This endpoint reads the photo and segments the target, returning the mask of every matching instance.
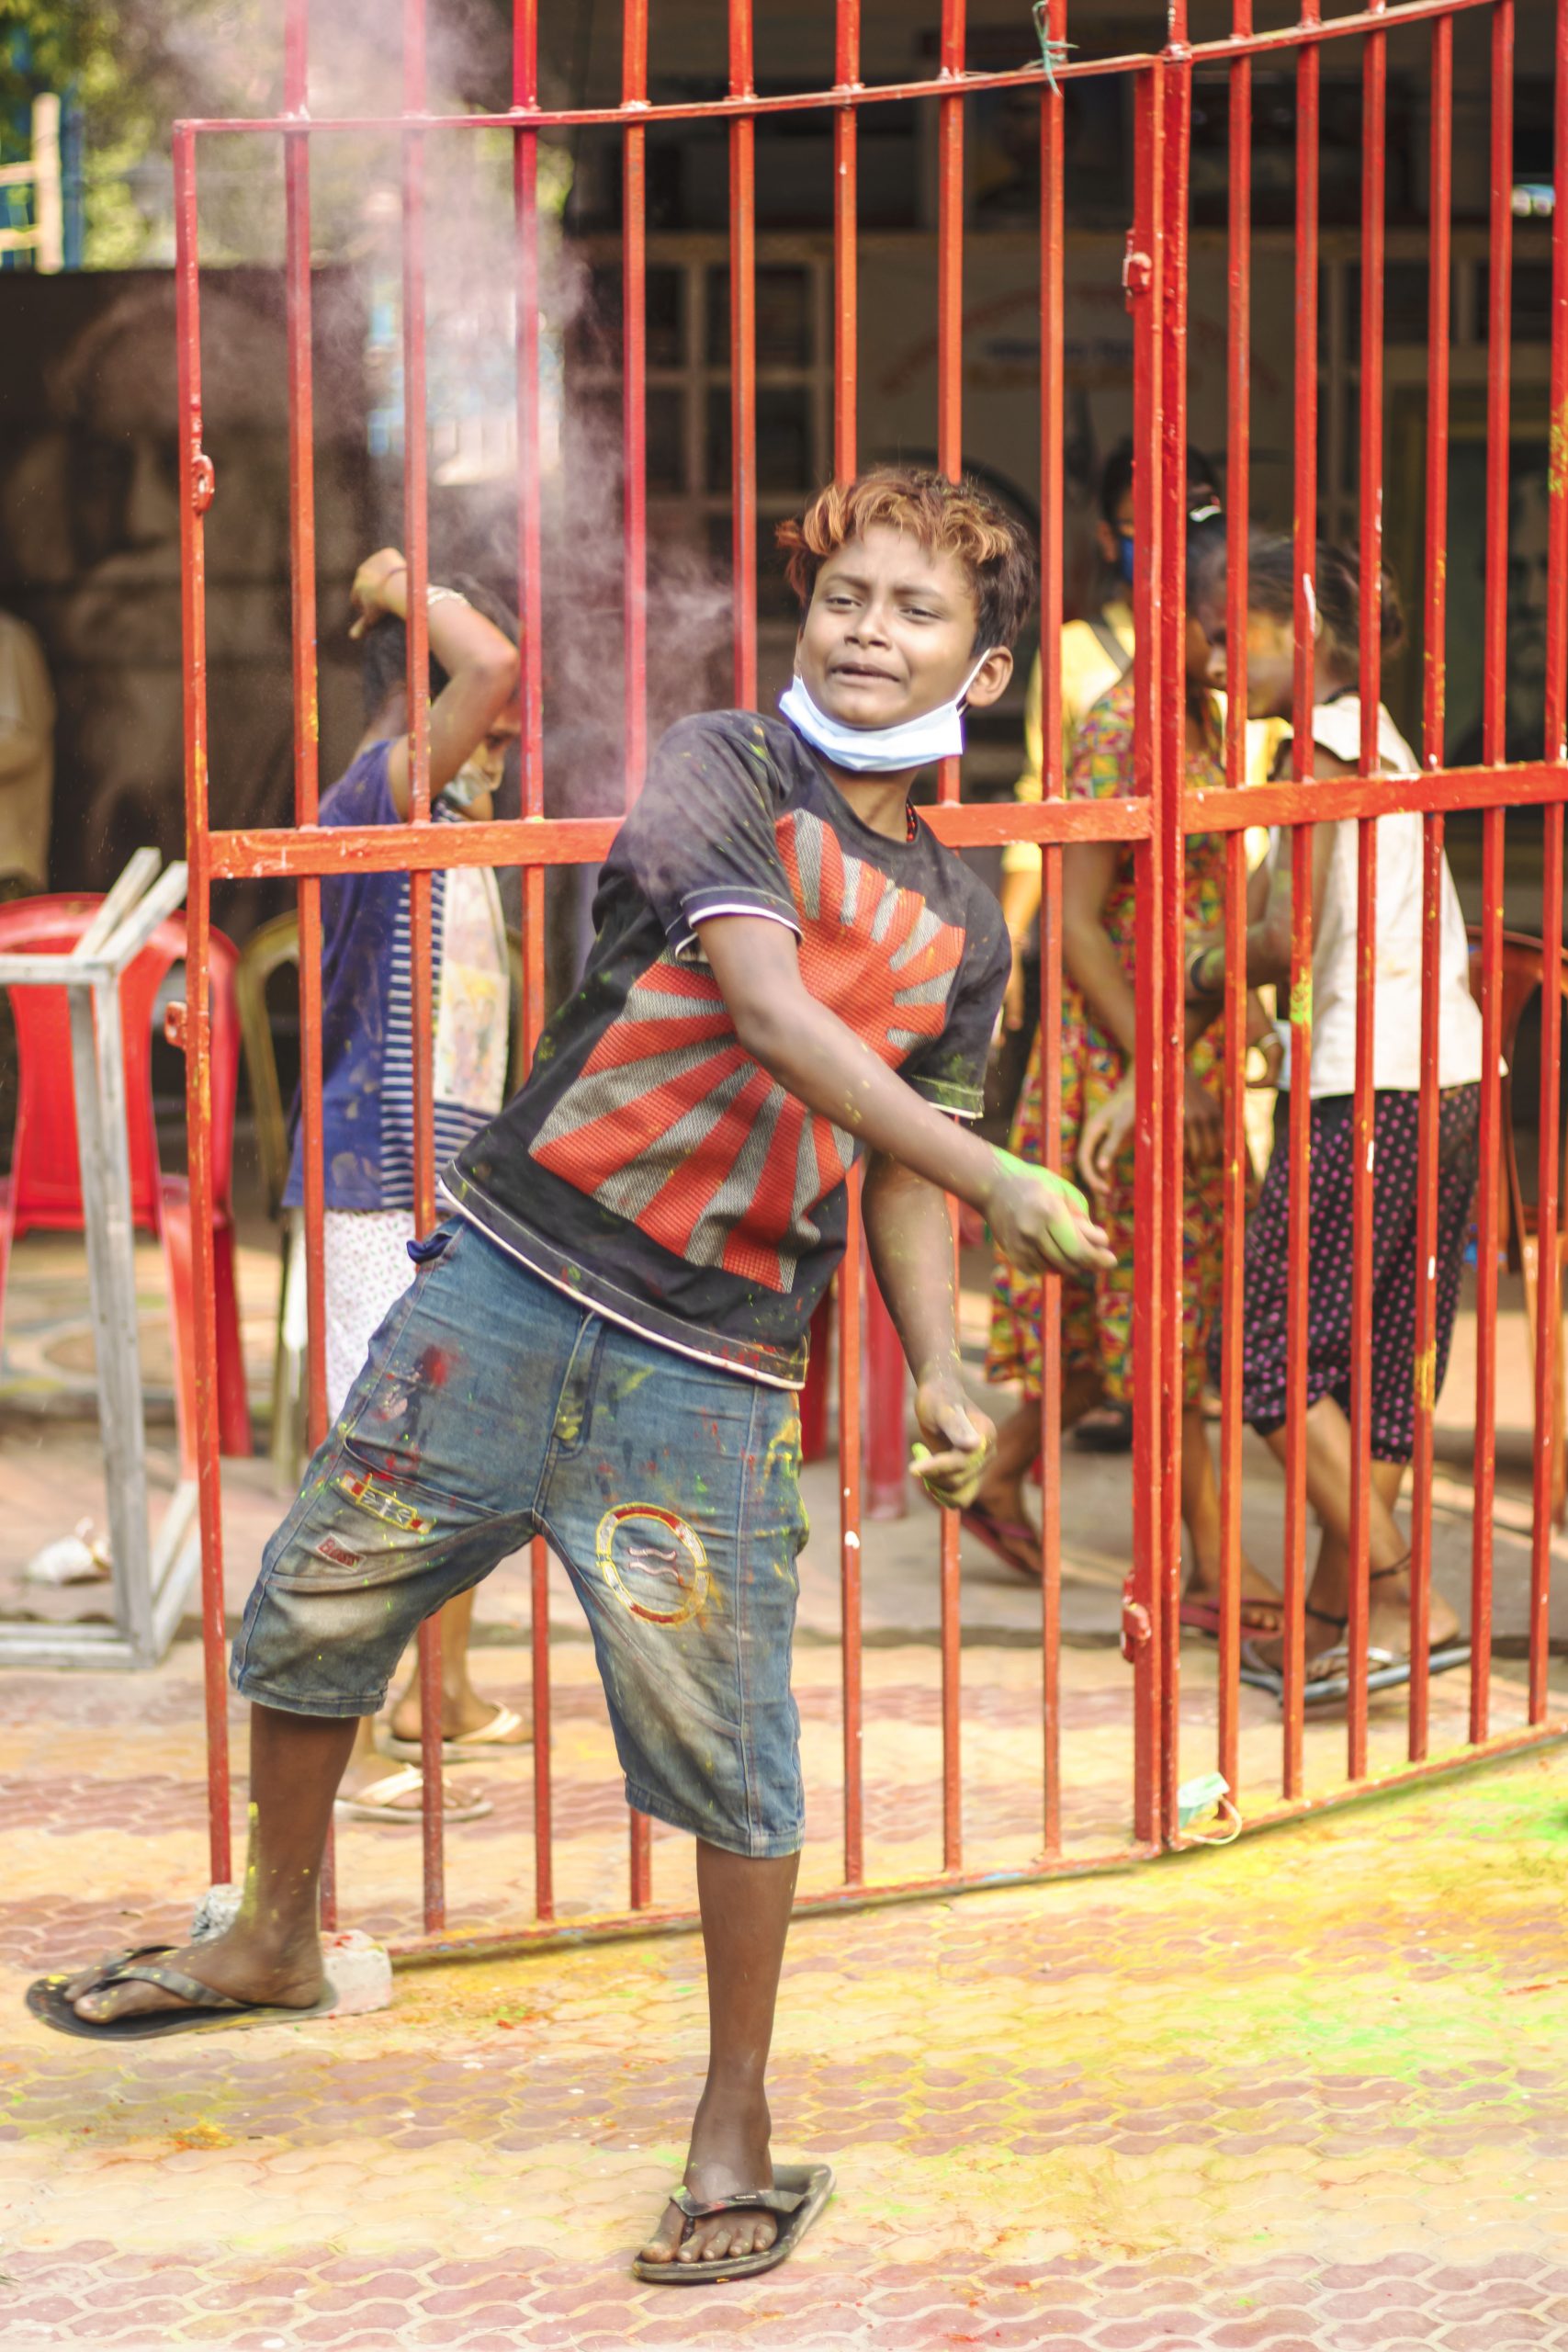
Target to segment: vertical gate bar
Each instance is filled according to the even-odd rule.
[[[755,120],[750,116],[734,117],[729,126],[729,219],[735,701],[740,708],[753,707],[757,697],[757,503],[755,173]],[[753,95],[753,0],[729,0],[729,95]]]
[[[314,824],[319,810],[319,718],[313,459],[312,314],[309,132],[306,127],[285,136],[286,250],[286,320],[289,391],[290,537],[295,823]],[[300,877],[298,887],[307,1350],[306,1363],[307,1438],[312,1453],[325,1434],[324,1160],[323,1156],[321,884],[318,876]],[[285,30],[284,106],[288,113],[304,118],[308,107],[308,0],[288,0]],[[320,1887],[321,1924],[331,1931],[337,1924],[336,1840],[329,1825]]]
[[[1561,1249],[1559,1240],[1563,826],[1563,805],[1558,800],[1545,808],[1542,903],[1541,1049],[1537,1210],[1537,1314],[1535,1382],[1535,1457],[1530,1605],[1529,1713],[1532,1724],[1545,1719],[1549,1664],[1551,1524],[1562,1477],[1558,1425],[1562,1378]],[[1568,489],[1563,462],[1568,422],[1568,0],[1558,0],[1555,28],[1552,264],[1549,497],[1549,549],[1545,753],[1561,762],[1565,751],[1565,669],[1568,665]]]
[[[1371,1330],[1373,1280],[1373,1232],[1377,829],[1376,820],[1363,814],[1357,824],[1357,977],[1353,1129],[1351,1285],[1351,1477],[1349,1500],[1348,1625],[1349,1665],[1347,1717],[1347,1770],[1352,1781],[1366,1777],[1371,1449]],[[1385,232],[1386,35],[1368,34],[1363,53],[1359,508],[1360,775],[1370,778],[1378,764],[1382,676],[1382,430]],[[1424,1678],[1425,1653],[1413,1665],[1413,1680]],[[1386,0],[1369,0],[1370,13],[1382,14]]]
[[[646,131],[642,124],[628,121],[624,132],[623,194],[623,321],[622,324],[625,616],[625,786],[628,808],[642,787],[647,755],[647,628],[648,624],[646,376]],[[624,0],[622,29],[622,107],[646,108],[648,102],[649,0]],[[629,1814],[629,1902],[634,1912],[651,1905],[650,1822],[634,1809]]]
[[[963,473],[962,367],[963,363],[964,98],[957,93],[939,98],[938,338],[939,409],[937,435],[940,470],[955,480]],[[958,1516],[946,1509],[941,1514],[940,1572],[942,1681],[943,1868],[953,1872],[962,1867],[960,1574]],[[964,74],[966,36],[966,0],[942,0],[940,71],[943,81]],[[945,803],[959,799],[960,763],[953,757],[939,764],[939,797]],[[960,1276],[956,1217],[950,1201],[953,1295],[956,1311]]]
[[[1134,1837],[1141,1844],[1155,1839],[1161,1817],[1158,1741],[1162,1588],[1156,1561],[1163,1526],[1160,1493],[1163,1467],[1157,1378],[1162,1238],[1157,1216],[1163,1127],[1163,1055],[1157,1020],[1138,1022],[1134,1047],[1135,1101],[1134,1228],[1143,1238],[1134,1256],[1133,1339],[1134,1453],[1132,1614],[1124,1616],[1134,1663]],[[1137,76],[1134,96],[1134,224],[1125,271],[1134,318],[1134,775],[1136,789],[1157,816],[1163,746],[1158,723],[1162,508],[1159,469],[1164,384],[1158,359],[1163,245],[1156,207],[1164,186],[1164,106],[1156,75],[1145,70]],[[1156,820],[1135,855],[1134,956],[1141,997],[1156,1005],[1164,849],[1162,827]]]
[[[843,1803],[844,1881],[852,1887],[864,1881],[862,1599],[862,1449],[864,1250],[860,1209],[863,1171],[857,1163],[850,1174],[845,1254],[838,1276],[840,1540],[844,1789]],[[846,104],[834,116],[834,475],[840,483],[852,480],[857,464],[858,291],[857,267],[858,155],[856,109]],[[834,83],[841,90],[854,89],[860,81],[860,0],[837,0]]]
[[[1431,28],[1427,396],[1424,575],[1423,765],[1431,769],[1444,764],[1446,588],[1452,175],[1452,19],[1437,18]],[[1431,1583],[1435,1406],[1438,1091],[1423,1085],[1418,1097],[1417,1188],[1413,1462],[1411,1505],[1411,1656],[1425,1640]],[[1429,811],[1423,818],[1421,1069],[1436,1072],[1439,1054],[1440,933],[1445,829],[1442,815]],[[1429,1676],[1412,1677],[1408,1729],[1408,1759],[1424,1761],[1428,1748]]]
[[[623,298],[622,301],[625,694],[626,797],[628,808],[641,788],[647,757],[647,628],[648,625],[646,410],[646,130],[640,122],[628,121],[623,134]],[[622,107],[646,108],[648,102],[648,0],[623,0]]]
[[[1239,1707],[1242,1461],[1242,1353],[1247,1148],[1246,1135],[1246,1002],[1247,857],[1245,834],[1237,831],[1227,841],[1224,919],[1226,947],[1224,1023],[1225,1065],[1224,1226],[1222,1245],[1221,1329],[1223,1337],[1220,1480],[1222,1548],[1216,1766],[1235,1795],[1239,1789]],[[1247,537],[1250,492],[1251,185],[1252,71],[1250,57],[1242,56],[1229,69],[1227,395],[1226,710],[1226,777],[1233,790],[1247,782]],[[1245,40],[1253,30],[1251,0],[1234,0],[1233,34]]]
[[[544,815],[541,649],[542,537],[540,469],[541,304],[537,195],[537,132],[523,127],[514,136],[513,159],[516,246],[516,364],[520,663],[520,815],[526,820]],[[544,1538],[536,1536],[530,1543],[531,1638],[535,1867],[535,1917],[541,1921],[554,1917],[548,1562]],[[544,869],[525,863],[521,873],[523,980],[520,1016],[525,1066],[531,1064],[544,1020]],[[513,23],[513,107],[525,113],[537,109],[537,0],[517,0]]]
[[[1165,254],[1161,314],[1161,348],[1165,377],[1161,435],[1163,515],[1161,548],[1163,580],[1158,646],[1162,721],[1167,731],[1154,821],[1163,829],[1163,885],[1158,906],[1164,934],[1156,981],[1145,998],[1160,1025],[1164,1094],[1157,1200],[1163,1231],[1156,1373],[1161,1411],[1161,1520],[1156,1567],[1161,1579],[1161,1835],[1169,1843],[1179,1835],[1179,1595],[1182,1551],[1180,1508],[1181,1404],[1184,1391],[1182,1291],[1185,1176],[1182,1104],[1186,1069],[1185,940],[1185,712],[1187,349],[1190,148],[1192,67],[1187,39],[1187,0],[1168,0],[1169,40],[1158,77],[1167,115],[1161,210]]]
[[[1043,797],[1056,798],[1062,790],[1061,641],[1063,589],[1065,237],[1064,207],[1064,98],[1060,86],[1048,79],[1042,92],[1040,266],[1041,433],[1040,663]],[[1060,1613],[1061,1280],[1048,1274],[1042,1278],[1040,1437],[1042,1522],[1043,1822],[1044,1855],[1054,1860],[1061,1851]],[[1043,848],[1039,934],[1042,1137],[1045,1167],[1061,1170],[1062,893],[1060,845]],[[1067,40],[1067,0],[1052,0],[1045,29],[1054,43]]]
[[[1313,828],[1298,821],[1292,837],[1291,1069],[1289,1155],[1286,1475],[1284,1549],[1283,1743],[1282,1793],[1291,1799],[1302,1793],[1306,1516],[1306,1359],[1309,1268],[1313,914]],[[1303,783],[1311,771],[1317,484],[1320,49],[1308,42],[1297,59],[1293,526],[1295,585],[1293,696],[1294,775]],[[1303,0],[1302,24],[1321,22],[1320,0]]]
[[[853,477],[856,461],[856,395],[858,300],[858,120],[855,107],[846,104],[836,108],[834,119],[834,407],[833,459],[835,479],[845,482]],[[847,92],[860,87],[861,0],[837,0],[835,88]]]
[[[407,631],[411,821],[429,821],[428,526],[425,374],[424,134],[406,126],[402,136],[404,519],[408,606]],[[412,999],[414,1218],[417,1233],[427,1234],[434,1222],[434,1180],[432,885],[428,871],[408,876]],[[425,1931],[436,1933],[445,1926],[441,1632],[438,1615],[431,1615],[419,1629],[419,1667],[423,1790],[422,1820]],[[424,0],[403,0],[403,120],[424,114],[426,103]]]
[[[1483,1179],[1478,1216],[1476,1441],[1472,1566],[1472,1714],[1477,1674],[1489,1686],[1494,1590],[1494,1515],[1495,1488],[1496,1344],[1499,1214],[1496,1171],[1501,1167],[1501,972],[1506,836],[1504,811],[1492,807],[1483,820],[1482,998],[1483,1060],[1479,1150]],[[1506,759],[1506,581],[1511,331],[1513,0],[1497,0],[1493,13],[1491,55],[1491,171],[1493,182],[1489,225],[1488,370],[1483,737],[1484,764],[1495,767]]]
[[[1547,1715],[1552,1525],[1558,1476],[1557,1396],[1562,1374],[1561,1260],[1558,1233],[1561,1109],[1562,938],[1563,899],[1563,808],[1560,800],[1544,810],[1540,1120],[1537,1197],[1537,1304],[1534,1378],[1535,1436],[1529,1619],[1529,1722],[1540,1724]]]
[[[864,1882],[863,1719],[863,1688],[862,1623],[862,1434],[863,1320],[863,1249],[860,1227],[863,1169],[858,1161],[850,1171],[847,1205],[849,1241],[838,1277],[840,1541],[843,1752],[843,1848],[845,1885],[857,1886]]]
[[[173,164],[175,205],[177,345],[186,829],[187,863],[186,1080],[194,1293],[197,1315],[196,1442],[201,1553],[204,1704],[207,1747],[209,1867],[214,1884],[231,1881],[231,1793],[225,1662],[223,1558],[218,1417],[211,1155],[209,933],[210,865],[207,761],[206,631],[203,514],[211,481],[202,448],[198,229],[195,133],[183,123],[174,130]]]

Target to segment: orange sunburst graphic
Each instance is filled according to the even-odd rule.
[[[624,1007],[534,1141],[535,1159],[674,1253],[781,1292],[789,1289],[799,1255],[821,1238],[810,1213],[844,1176],[853,1157],[852,1138],[791,1096],[741,1050],[715,979],[705,967],[680,964],[667,950],[631,986]],[[942,1029],[964,935],[867,861],[846,855],[835,832],[807,811],[780,819],[775,837],[801,928],[798,960],[807,988],[895,1068]]]

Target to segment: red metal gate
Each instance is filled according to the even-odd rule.
[[[1557,0],[1551,284],[1551,545],[1545,732],[1538,760],[1504,765],[1515,0],[1381,0],[1325,21],[1317,0],[1286,31],[1254,33],[1251,0],[1235,0],[1228,39],[1190,45],[1185,0],[1168,0],[1168,40],[1156,54],[1075,59],[1067,0],[1034,10],[1046,58],[1002,74],[967,72],[964,0],[942,0],[939,69],[930,79],[868,86],[862,81],[860,0],[838,0],[832,88],[759,97],[753,85],[753,0],[729,0],[728,96],[705,104],[649,104],[648,0],[624,0],[620,103],[546,110],[539,103],[537,0],[515,0],[512,105],[508,112],[437,119],[426,113],[424,0],[404,0],[402,144],[405,544],[410,568],[412,815],[393,831],[320,830],[318,809],[310,169],[314,143],[386,119],[311,118],[305,0],[287,0],[284,110],[276,119],[181,124],[175,134],[183,472],[190,1004],[186,1021],[201,1360],[197,1396],[212,1869],[231,1875],[210,1219],[209,1020],[205,946],[213,882],[287,876],[299,885],[311,1440],[324,1434],[320,881],[345,870],[407,870],[412,876],[420,1225],[434,1219],[430,873],[457,864],[514,865],[522,875],[525,961],[523,1021],[536,1041],[544,1013],[544,869],[594,862],[608,849],[611,820],[546,818],[540,614],[540,136],[573,124],[618,135],[622,148],[626,793],[637,792],[647,752],[646,148],[650,126],[717,117],[728,126],[735,699],[757,698],[756,123],[762,115],[816,109],[832,118],[835,468],[857,463],[858,303],[856,143],[866,109],[897,100],[935,112],[939,461],[951,473],[984,452],[965,447],[963,416],[965,107],[998,88],[1038,90],[1043,643],[1053,646],[1063,616],[1065,87],[1077,75],[1130,76],[1136,125],[1134,220],[1126,245],[1126,300],[1134,319],[1137,797],[1082,804],[1063,799],[1058,676],[1043,668],[1046,795],[1040,807],[964,805],[949,762],[932,822],[955,845],[1037,842],[1043,853],[1041,921],[1046,1136],[1055,1136],[1060,1090],[1061,856],[1064,843],[1114,840],[1134,844],[1139,869],[1134,1555],[1126,1702],[1134,1735],[1126,1837],[1093,1851],[1065,1842],[1057,1388],[1061,1378],[1055,1313],[1045,1314],[1039,1860],[1029,1869],[983,1867],[962,1821],[959,1529],[941,1522],[942,1870],[918,1883],[867,1873],[861,1619],[861,1244],[853,1238],[841,1287],[842,1883],[803,1897],[808,1907],[1086,1869],[1183,1843],[1179,1633],[1184,836],[1199,828],[1227,834],[1226,930],[1238,942],[1247,922],[1245,829],[1292,828],[1292,1393],[1287,1428],[1285,1693],[1274,1786],[1247,1813],[1266,1820],[1457,1760],[1430,1745],[1424,1600],[1432,1561],[1437,1107],[1435,1082],[1421,1098],[1412,1654],[1403,1763],[1370,1770],[1365,1661],[1352,1671],[1342,1781],[1313,1787],[1304,1768],[1305,1301],[1311,1053],[1311,819],[1355,819],[1359,825],[1355,1306],[1360,1336],[1351,1396],[1357,1467],[1350,1636],[1363,1649],[1369,1604],[1372,965],[1377,887],[1375,814],[1418,811],[1425,821],[1424,1066],[1435,1071],[1438,909],[1445,815],[1484,810],[1483,1158],[1495,1171],[1500,1152],[1499,1023],[1505,808],[1542,808],[1545,1001],[1558,1001],[1568,787],[1568,0]],[[1259,59],[1293,70],[1295,90],[1294,463],[1298,741],[1313,702],[1313,568],[1318,511],[1320,73],[1329,43],[1359,44],[1363,110],[1359,396],[1362,755],[1360,778],[1245,788],[1243,680],[1232,676],[1226,789],[1188,790],[1182,752],[1187,328],[1194,77],[1228,83],[1228,641],[1245,665],[1251,367],[1253,76]],[[429,134],[510,132],[514,153],[519,606],[523,616],[522,817],[439,831],[429,823],[424,175]],[[296,823],[271,831],[214,829],[206,758],[202,515],[214,494],[202,447],[197,154],[205,137],[244,132],[282,143],[286,192],[291,453]],[[1376,585],[1382,546],[1385,133],[1390,38],[1427,49],[1430,119],[1422,775],[1372,775],[1380,695]],[[1475,17],[1490,27],[1491,185],[1483,766],[1444,767],[1447,522],[1455,23]],[[1559,1735],[1548,1701],[1561,1097],[1556,1026],[1544,1024],[1540,1102],[1540,1299],[1533,1362],[1537,1436],[1524,1720],[1498,1728],[1490,1695],[1498,1253],[1497,1187],[1484,1174],[1479,1212],[1472,1697],[1460,1761]],[[1234,1790],[1245,1777],[1239,1750],[1244,979],[1236,956],[1227,961],[1226,1220],[1222,1447],[1224,1573],[1213,1763]],[[550,1623],[545,1545],[533,1544],[535,1883],[532,1917],[485,1948],[625,1929],[689,1917],[655,1909],[648,1823],[633,1816],[627,1910],[559,1926],[552,1865]],[[423,1634],[426,1785],[423,1939],[407,1948],[476,1949],[472,1937],[447,1937],[440,1806],[438,1629]]]

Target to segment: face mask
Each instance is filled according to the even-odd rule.
[[[461,808],[468,808],[492,790],[492,783],[489,772],[471,758],[445,786],[445,797]]]
[[[928,765],[964,752],[963,705],[987,654],[982,654],[957,694],[933,710],[897,725],[877,729],[855,729],[831,718],[817,707],[797,672],[778,701],[781,712],[811,747],[835,764],[854,773],[897,773]]]
[[[1119,534],[1117,568],[1123,582],[1129,585],[1133,584],[1134,573],[1134,542],[1131,534]]]

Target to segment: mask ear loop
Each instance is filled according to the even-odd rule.
[[[987,646],[975,663],[954,700],[956,708],[961,712],[966,707],[968,695],[978,673],[996,648]]]

